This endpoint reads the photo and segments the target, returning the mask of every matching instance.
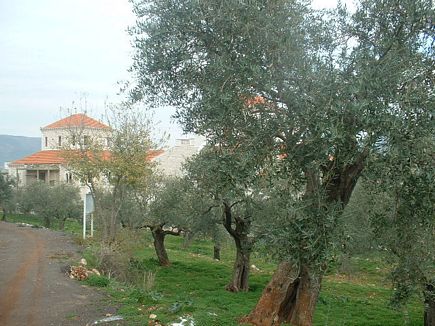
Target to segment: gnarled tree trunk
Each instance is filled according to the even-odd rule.
[[[233,274],[231,282],[227,285],[226,290],[234,292],[245,291],[249,291],[250,252],[252,252],[253,240],[248,237],[250,226],[250,218],[245,218],[233,216],[232,212],[232,208],[233,207],[224,202],[224,227],[233,238],[236,245],[236,257],[233,270]],[[234,221],[235,227],[232,226]]]
[[[183,249],[187,249],[192,243],[194,239],[194,233],[192,232],[185,232],[184,240],[182,246]]]
[[[67,218],[66,217],[64,218],[60,218],[59,221],[59,228],[62,232],[63,231],[65,227],[65,223]]]
[[[231,282],[227,285],[226,289],[231,292],[248,291],[249,289],[249,283],[250,261],[250,254],[251,252],[249,244],[246,239],[244,242],[246,243],[241,243],[240,239],[235,240],[236,244],[236,257],[233,269],[233,274]],[[244,247],[249,247],[245,250]]]
[[[432,284],[427,284],[426,286],[424,305],[425,303],[424,318],[424,326],[435,326],[435,286]]]
[[[221,251],[220,245],[215,243],[214,245],[213,252],[213,258],[216,260],[220,260],[220,249]]]
[[[151,227],[151,230],[154,241],[154,246],[157,257],[161,266],[170,266],[170,262],[165,248],[164,242],[166,234],[162,227],[163,226],[157,225],[159,226],[155,226]]]
[[[6,221],[6,218],[7,212],[5,208],[2,208],[2,219],[0,220],[5,221]]]
[[[51,227],[51,221],[49,217],[48,216],[44,216],[43,219],[44,223],[44,227],[49,228]]]
[[[254,310],[241,321],[259,326],[265,326],[280,325],[286,322],[296,326],[308,326],[312,325],[312,320],[316,304],[320,290],[321,277],[311,273],[306,265],[297,270],[287,262],[280,264],[269,283],[264,290],[262,295]]]

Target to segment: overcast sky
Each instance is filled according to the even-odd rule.
[[[86,97],[88,114],[99,119],[104,111],[104,101],[117,102],[118,82],[127,80],[129,76],[127,70],[130,65],[132,50],[126,28],[134,24],[135,18],[131,11],[131,6],[127,0],[0,0],[0,134],[31,136],[40,136],[39,128],[67,115],[68,110],[73,107],[73,102],[83,110]],[[157,120],[161,121],[160,128],[172,134],[174,138],[181,135],[181,129],[169,120],[172,112],[168,111],[157,113]],[[335,0],[316,0],[315,7],[333,7]]]

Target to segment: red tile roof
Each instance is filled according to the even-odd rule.
[[[148,155],[148,159],[151,160],[152,160],[164,153],[164,150],[152,150],[154,151],[150,151]]]
[[[98,129],[110,129],[110,127],[104,124],[99,121],[89,117],[84,114],[80,113],[78,114],[74,114],[70,116],[50,124],[40,129],[56,129],[63,128],[80,127],[84,127]]]
[[[18,160],[9,163],[9,166],[29,164],[61,164],[65,162],[65,160],[61,153],[64,151],[56,150],[43,150],[30,155]]]
[[[265,98],[257,95],[257,96],[249,98],[248,97],[245,101],[245,104],[249,107],[251,107],[258,104],[265,104],[266,102]]]
[[[12,167],[19,165],[29,165],[52,164],[62,164],[66,162],[65,156],[67,157],[66,151],[60,150],[43,150],[30,155],[18,160],[9,163],[8,165]],[[161,155],[165,151],[161,150],[153,150],[149,152],[148,157],[149,160],[152,160]],[[110,151],[103,151],[102,159],[106,160],[110,159],[111,155],[110,156]]]

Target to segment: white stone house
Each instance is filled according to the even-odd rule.
[[[105,124],[81,113],[72,115],[41,128],[41,150],[35,153],[20,159],[13,161],[8,164],[8,174],[15,178],[19,186],[24,186],[37,180],[54,185],[60,182],[73,183],[80,185],[78,181],[74,179],[73,174],[68,170],[63,153],[66,147],[72,149],[78,149],[92,142],[93,144],[98,143],[104,149],[108,149],[111,133],[111,128]],[[175,146],[164,150],[155,151],[150,158],[158,164],[158,168],[164,175],[171,176],[180,176],[182,173],[182,165],[187,158],[199,152],[204,142],[203,140],[196,138],[190,138],[186,139],[177,139]],[[83,188],[81,192],[87,192]]]
[[[192,156],[198,153],[204,144],[204,140],[200,138],[187,138],[185,139],[176,139],[176,145],[165,150],[161,155],[157,156],[154,160],[158,164],[158,168],[164,175],[169,176],[182,176],[182,166],[185,161]]]
[[[37,180],[48,183],[53,185],[60,182],[64,182],[69,183],[73,182],[72,173],[67,169],[63,153],[65,146],[73,149],[91,142],[98,141],[103,147],[107,147],[111,132],[111,128],[99,121],[89,117],[84,114],[74,114],[41,128],[41,151],[35,153],[9,163],[8,168],[9,174],[15,178],[19,186],[24,186]]]

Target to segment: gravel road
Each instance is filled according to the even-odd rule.
[[[78,246],[74,244],[70,237],[62,233],[44,229],[38,229],[27,227],[19,227],[13,223],[0,222],[0,325],[7,326],[90,325],[95,321],[104,318],[108,314],[113,314],[117,311],[104,303],[105,296],[97,290],[83,285],[78,281],[70,279],[61,271],[62,267],[73,261],[77,262],[80,257]]]

